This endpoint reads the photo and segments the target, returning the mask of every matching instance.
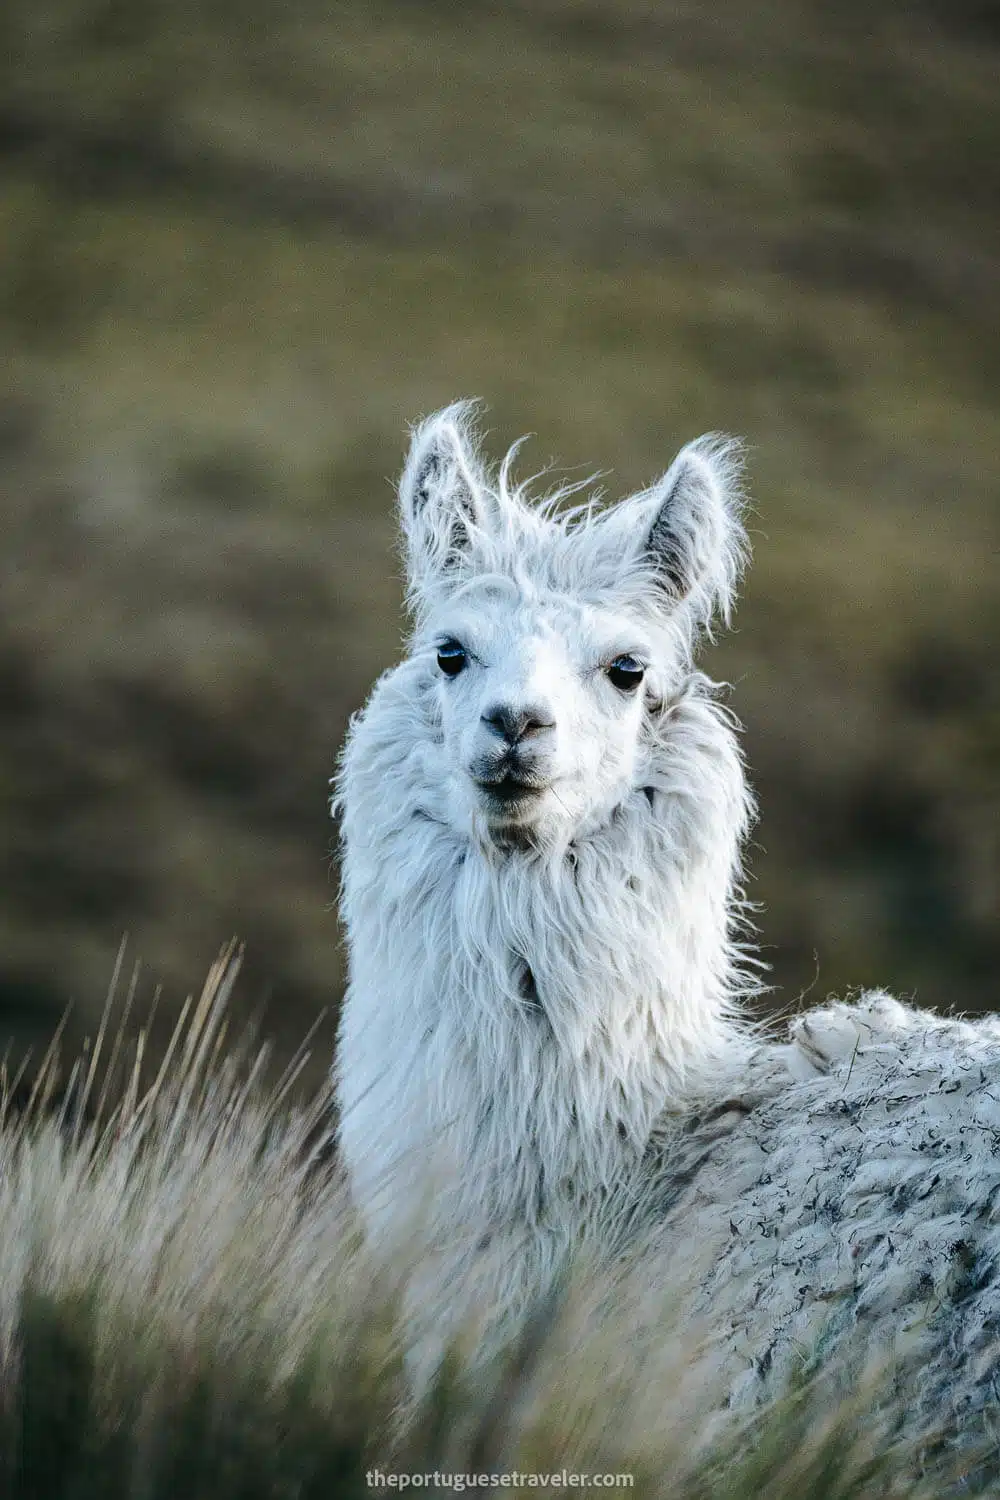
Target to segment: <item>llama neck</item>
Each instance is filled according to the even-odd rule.
[[[742,1054],[741,1032],[731,1013],[737,977],[730,931],[731,904],[748,801],[732,734],[711,702],[699,695],[677,708],[677,721],[645,786],[630,794],[601,828],[556,856],[476,848],[439,821],[419,742],[401,768],[391,718],[406,709],[391,673],[353,733],[341,773],[345,816],[344,910],[351,950],[351,983],[342,1020],[339,1088],[346,1150],[374,1166],[418,1145],[447,1138],[463,1182],[473,1177],[491,1216],[541,1214],[547,1184],[568,1183],[572,1194],[609,1191],[631,1161],[637,1165],[654,1121],[665,1110],[684,1108],[719,1086],[720,1064]]]

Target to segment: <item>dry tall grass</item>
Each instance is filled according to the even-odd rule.
[[[324,1497],[370,1493],[367,1472],[476,1474],[628,1473],[634,1494],[691,1497],[937,1495],[953,1480],[966,1494],[985,1492],[989,1479],[920,1471],[930,1460],[893,1444],[891,1407],[877,1418],[879,1379],[870,1373],[845,1397],[845,1370],[815,1371],[768,1410],[739,1425],[714,1405],[711,1354],[678,1328],[666,1286],[656,1316],[627,1265],[610,1277],[581,1269],[559,1306],[543,1307],[517,1347],[474,1382],[463,1378],[459,1356],[417,1411],[407,1410],[395,1313],[397,1278],[378,1273],[362,1249],[329,1148],[328,1100],[290,1104],[294,1067],[274,1089],[262,1086],[266,1053],[227,1037],[226,1012],[241,960],[231,946],[212,968],[199,1001],[186,1007],[166,1059],[151,1079],[143,1065],[144,1033],[108,1021],[61,1083],[54,1045],[26,1106],[18,1107],[16,1081],[4,1074],[0,1167],[0,1492],[14,1497]]]

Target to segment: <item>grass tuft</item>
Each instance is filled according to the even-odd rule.
[[[389,1277],[366,1254],[327,1143],[332,1119],[325,1094],[306,1105],[289,1102],[300,1057],[276,1085],[264,1086],[263,1049],[227,1039],[226,1018],[242,955],[230,944],[213,967],[199,999],[186,1005],[161,1067],[148,1077],[141,1027],[133,1040],[112,1023],[113,993],[98,1034],[62,1083],[57,1045],[50,1048],[26,1109],[16,1110],[6,1087],[0,1157],[0,1491],[11,1500],[312,1500],[369,1495],[369,1470],[423,1475],[626,1473],[632,1494],[705,1500],[789,1500],[989,1493],[997,1463],[966,1455],[961,1471],[903,1443],[889,1371],[852,1372],[844,1356],[818,1362],[766,1409],[742,1416],[723,1410],[711,1355],[679,1321],[667,1287],[653,1307],[639,1267],[618,1268],[613,1279],[580,1265],[561,1296],[542,1307],[512,1346],[471,1377],[457,1350],[415,1408],[407,1397],[397,1305],[402,1267]]]

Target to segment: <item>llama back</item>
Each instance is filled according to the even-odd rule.
[[[689,1120],[682,1136],[668,1130],[660,1145],[644,1209],[650,1238],[648,1271],[676,1262],[676,1245],[682,1242],[701,1270],[688,1307],[693,1317],[708,1322],[725,1349],[732,1405],[752,1405],[837,1352],[866,1353],[891,1369],[909,1433],[929,1441],[941,1431],[981,1438],[986,1416],[995,1408],[1000,1348],[1000,1017],[970,1023],[916,1011],[879,992],[853,1003],[827,1006],[801,1017],[792,1027],[793,1081],[775,1065],[775,1048],[763,1048],[746,1074],[744,1096],[715,1117]]]

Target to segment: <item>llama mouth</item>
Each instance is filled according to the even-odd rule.
[[[508,813],[538,798],[546,789],[544,784],[524,779],[508,773],[495,780],[476,779],[476,784],[486,801],[494,808]]]

